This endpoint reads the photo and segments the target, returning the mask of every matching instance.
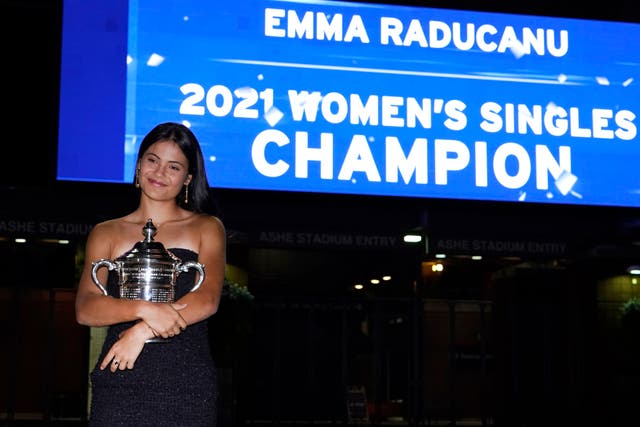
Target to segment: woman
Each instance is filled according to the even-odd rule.
[[[126,216],[97,224],[89,234],[86,246],[86,262],[79,282],[76,300],[76,318],[80,324],[94,327],[109,326],[101,354],[91,374],[91,397],[90,426],[215,426],[217,393],[215,370],[208,340],[207,319],[217,311],[220,300],[226,261],[226,238],[224,226],[218,218],[204,213],[209,201],[209,189],[201,149],[197,139],[190,129],[178,123],[162,123],[151,130],[141,142],[136,162],[135,185],[141,190],[138,208]],[[101,268],[96,271],[99,282],[106,283],[107,295],[92,280],[92,262],[103,259],[112,260],[131,250],[143,237],[142,230],[149,218],[157,229],[154,239],[184,262],[196,261],[205,267],[205,278],[201,286],[192,291],[197,274],[194,268],[179,274],[175,286],[175,304],[118,298],[117,271]],[[171,338],[165,342],[146,342],[154,337]]]

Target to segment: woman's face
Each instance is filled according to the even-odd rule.
[[[169,200],[174,199],[179,193],[184,185],[190,182],[191,176],[188,172],[188,160],[177,144],[172,141],[160,141],[151,145],[141,157],[138,164],[139,174],[139,183],[142,190],[145,194],[153,199],[162,200]]]

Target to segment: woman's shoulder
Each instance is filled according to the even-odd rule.
[[[125,222],[125,218],[124,217],[120,218],[109,219],[98,223],[92,228],[92,233],[100,234],[107,233],[117,232],[122,229]]]
[[[100,258],[111,258],[120,254],[131,246],[132,238],[131,233],[127,233],[123,218],[116,218],[97,223],[92,229],[89,234],[87,242],[87,249],[96,252],[92,255],[95,259]]]
[[[127,217],[121,217],[103,221],[96,224],[92,229],[88,238],[94,239],[107,240],[115,242],[122,240],[128,241],[142,238],[142,234],[141,227],[134,224],[127,220]]]
[[[198,252],[201,256],[207,256],[206,254],[217,256],[223,251],[226,245],[226,232],[225,227],[222,221],[219,217],[208,214],[198,214],[195,220],[195,229],[197,230]]]
[[[221,232],[224,233],[225,229],[224,225],[222,221],[219,217],[207,214],[201,213],[195,215],[194,222],[198,228],[202,232],[212,232],[217,233]]]

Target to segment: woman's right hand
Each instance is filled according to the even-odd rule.
[[[119,370],[133,369],[136,361],[141,352],[147,340],[155,336],[154,331],[143,321],[139,321],[138,323],[120,333],[119,339],[112,345],[106,354],[100,365],[101,371],[108,367],[111,372]]]
[[[175,303],[160,303],[150,302],[144,304],[141,319],[154,331],[156,335],[166,339],[177,335],[187,327],[187,323],[179,311],[187,307],[187,304]]]

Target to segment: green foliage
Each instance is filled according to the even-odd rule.
[[[626,317],[630,315],[634,316],[640,314],[640,299],[633,297],[627,301],[620,307],[622,318]]]
[[[222,294],[222,298],[227,298],[231,300],[247,300],[249,301],[254,299],[254,297],[248,289],[247,287],[235,282],[232,282],[225,277],[223,285]]]

